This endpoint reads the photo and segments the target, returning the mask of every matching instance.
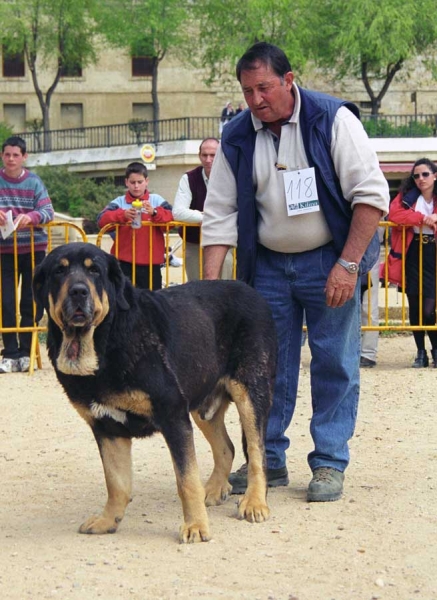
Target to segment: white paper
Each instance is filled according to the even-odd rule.
[[[315,169],[313,167],[290,171],[283,172],[286,199],[287,211],[288,216],[293,216],[306,213],[315,212],[320,210],[315,176]]]
[[[0,232],[3,239],[5,239],[10,236],[17,227],[21,219],[22,214],[20,216],[14,224],[12,213],[10,209],[6,214],[6,222],[4,225],[0,226]]]

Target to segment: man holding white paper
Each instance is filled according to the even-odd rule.
[[[202,244],[204,248],[204,278],[216,279],[229,246],[237,246],[237,276],[255,287],[269,302],[276,322],[278,337],[278,363],[274,398],[266,432],[267,480],[270,487],[289,484],[285,453],[290,444],[285,434],[293,416],[298,386],[303,316],[305,311],[309,345],[312,354],[311,371],[313,414],[310,427],[315,449],[307,456],[313,476],[308,489],[307,501],[332,501],[341,498],[345,470],[349,463],[348,442],[354,432],[359,394],[360,309],[358,273],[367,273],[379,256],[379,243],[375,233],[380,219],[387,213],[389,201],[388,185],[380,169],[377,157],[360,122],[358,109],[352,103],[296,86],[289,60],[280,48],[262,41],[251,47],[237,63],[237,75],[249,110],[237,115],[226,127],[212,168],[202,226]],[[243,493],[247,483],[247,466],[230,476],[234,493]]]
[[[43,260],[47,246],[47,231],[39,226],[53,220],[54,212],[47,190],[39,177],[23,166],[27,156],[25,140],[17,136],[12,136],[3,143],[1,156],[4,165],[0,172],[0,259],[2,291],[1,304],[2,327],[17,327],[15,287],[14,235],[16,235],[18,280],[21,285],[19,305],[20,317],[18,325],[22,327],[30,327],[43,316],[33,314],[32,282],[32,260],[35,267]],[[0,362],[0,373],[23,372],[29,371],[30,361],[31,333],[2,333],[3,343],[2,358]]]

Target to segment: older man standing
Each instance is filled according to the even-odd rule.
[[[217,278],[227,248],[237,246],[237,277],[253,285],[269,302],[276,322],[279,348],[275,393],[266,433],[267,475],[269,486],[288,485],[286,451],[290,444],[285,432],[293,417],[298,385],[302,321],[305,312],[311,355],[311,382],[313,414],[310,427],[314,448],[307,457],[313,475],[308,490],[307,501],[332,501],[340,498],[343,491],[344,472],[349,463],[348,442],[354,432],[359,396],[360,316],[360,287],[357,283],[359,273],[367,272],[379,256],[379,244],[376,232],[381,217],[387,213],[389,201],[388,185],[380,169],[376,155],[358,118],[358,109],[350,102],[297,87],[289,61],[283,51],[272,44],[258,43],[251,47],[238,62],[237,75],[249,110],[238,115],[226,126],[211,174],[205,206],[202,233],[205,261],[204,272],[207,279]],[[234,493],[244,493],[247,482],[245,465],[230,477]]]
[[[207,187],[212,166],[219,144],[219,140],[213,137],[204,139],[201,143],[199,149],[199,157],[201,165],[187,172],[181,177],[174,201],[172,210],[174,219],[181,222],[198,224],[202,222],[204,205],[207,191]],[[200,279],[200,227],[186,227],[186,240],[185,267],[188,281]],[[231,250],[226,258],[222,273],[223,279],[231,279],[233,274],[233,253]]]

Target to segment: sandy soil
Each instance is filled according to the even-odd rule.
[[[134,443],[134,498],[116,535],[86,536],[76,533],[80,523],[104,504],[106,494],[100,460],[91,432],[67,401],[44,354],[44,368],[32,377],[21,374],[2,375],[0,383],[1,428],[0,459],[1,471],[0,598],[4,600],[43,599],[173,599],[186,598],[272,600],[437,600],[437,477],[436,392],[436,373],[431,368],[418,371],[409,368],[415,351],[411,336],[381,337],[378,367],[362,371],[362,393],[358,425],[351,445],[352,461],[347,473],[344,498],[335,503],[307,505],[304,494],[310,477],[305,455],[313,448],[308,430],[310,407],[308,350],[305,346],[297,411],[290,432],[293,444],[288,453],[291,486],[269,491],[271,518],[264,525],[236,521],[236,497],[231,497],[224,505],[208,509],[213,539],[208,543],[185,546],[176,542],[181,513],[170,456],[161,436]],[[205,480],[211,467],[211,453],[201,435],[196,433],[199,466]],[[236,466],[242,462],[239,426],[234,406],[228,413],[229,431],[237,446]]]

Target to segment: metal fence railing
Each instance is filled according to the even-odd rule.
[[[437,324],[432,325],[426,324],[420,310],[419,325],[411,326],[409,320],[408,303],[406,293],[405,264],[406,252],[406,226],[399,226],[389,222],[382,222],[379,224],[387,230],[381,248],[379,284],[376,290],[379,297],[379,323],[371,323],[370,299],[368,309],[368,321],[362,323],[362,330],[391,331],[418,331],[437,330]],[[186,224],[175,222],[157,225],[144,222],[142,227],[148,227],[151,235],[153,227],[160,227],[165,241],[165,257],[161,266],[163,287],[185,283],[186,275],[184,267],[186,255]],[[78,241],[93,241],[104,250],[109,251],[114,243],[114,252],[117,257],[118,243],[117,239],[119,228],[127,225],[108,225],[95,236],[87,236],[81,228],[74,224],[65,222],[53,222],[44,226],[48,231],[48,251],[61,244]],[[20,297],[21,289],[18,274],[18,250],[16,240],[16,232],[14,232],[15,294],[15,324],[6,326],[3,319],[3,307],[0,302],[0,333],[31,333],[32,337],[30,374],[34,371],[35,361],[41,369],[41,357],[39,347],[38,335],[46,331],[44,320],[29,327],[20,327]],[[387,260],[390,250],[390,232],[393,227],[403,227],[402,270],[402,282],[399,287],[389,283]],[[3,278],[2,259],[4,255],[0,251],[0,297],[2,297]],[[180,258],[179,268],[172,267],[171,260],[172,251]],[[419,296],[422,297],[423,276],[419,276]],[[150,234],[149,256],[153,256],[152,239]],[[236,278],[236,258],[234,253],[233,277]],[[131,279],[135,282],[135,263],[133,263]],[[422,264],[422,244],[420,244],[419,257],[419,264]],[[109,236],[107,232],[112,227],[115,238]],[[437,244],[432,238],[433,246],[436,250],[436,265],[437,263]],[[200,266],[199,278],[202,279],[202,267]],[[182,228],[181,235],[177,234],[177,228]],[[367,281],[371,290],[370,274]],[[429,239],[423,239],[423,243],[429,243]],[[199,245],[200,257],[203,249]],[[32,256],[32,265],[36,264]],[[437,291],[437,273],[436,275],[436,293]],[[394,304],[397,310],[394,316]],[[132,234],[135,237],[135,229]],[[423,236],[429,238],[433,236]]]
[[[157,144],[162,142],[199,139],[207,137],[219,137],[220,117],[186,117],[181,118],[158,120],[132,121],[128,123],[103,126],[87,127],[57,130],[24,132],[16,134],[25,139],[28,152],[33,153],[56,151],[88,149],[136,144],[141,145],[146,143]],[[362,114],[361,119],[369,137],[431,137],[437,135],[437,114],[399,115],[374,115]]]

